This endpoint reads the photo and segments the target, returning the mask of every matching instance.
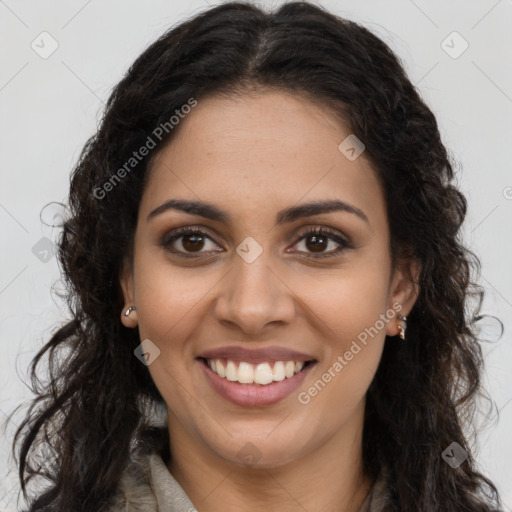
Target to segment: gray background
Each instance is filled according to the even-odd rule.
[[[2,354],[0,361],[0,419],[29,397],[26,381],[28,363],[65,315],[65,309],[51,288],[59,289],[59,273],[55,258],[46,246],[59,232],[41,223],[40,215],[49,225],[60,211],[52,205],[40,213],[46,203],[66,200],[70,172],[86,139],[95,131],[99,114],[110,91],[139,53],[169,26],[207,7],[212,1],[56,1],[52,2],[0,0],[0,98],[2,113],[0,117],[2,164],[1,168],[0,211],[1,234],[0,315]],[[487,289],[483,311],[500,317],[506,326],[500,342],[484,344],[486,371],[484,383],[495,404],[493,410],[483,401],[476,425],[481,431],[475,442],[475,454],[482,470],[500,487],[507,510],[512,510],[512,444],[510,437],[512,422],[512,337],[512,288],[511,259],[512,177],[510,162],[512,131],[512,74],[510,65],[512,44],[512,1],[433,1],[419,0],[325,1],[319,3],[337,14],[363,23],[388,43],[399,54],[411,78],[437,116],[445,144],[461,166],[457,174],[459,183],[469,200],[469,212],[464,232],[466,241],[482,260],[482,271],[478,281]],[[16,417],[0,433],[0,512],[17,511],[15,494],[18,489],[9,450]],[[495,340],[499,330],[491,320],[485,321],[485,337]],[[52,44],[59,44],[55,52],[47,57]],[[265,7],[282,3],[267,1]],[[482,423],[486,413],[491,422]],[[39,35],[45,30],[50,36]]]

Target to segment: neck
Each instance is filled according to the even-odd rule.
[[[176,420],[169,422],[170,442],[172,456],[169,465],[169,470],[200,512],[224,512],[229,511],[246,512],[263,509],[267,512],[326,511],[358,512],[374,482],[363,473],[361,441],[363,413],[355,422],[306,455],[285,465],[266,469],[242,467],[211,453],[207,448],[201,445],[201,440],[192,437]]]

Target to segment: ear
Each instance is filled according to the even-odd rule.
[[[135,306],[134,282],[133,273],[133,267],[128,257],[126,257],[123,262],[122,269],[120,275],[120,284],[122,289],[124,301],[124,306],[121,312],[121,321],[125,327],[133,328],[137,326],[137,310],[132,310],[127,317],[125,313],[131,306]]]
[[[412,309],[418,297],[420,290],[419,281],[421,266],[417,260],[412,259],[400,263],[395,270],[391,280],[390,291],[390,296],[388,308],[395,310],[401,316],[407,317]],[[395,316],[395,320],[388,322],[386,329],[386,335],[393,336],[399,334],[398,324],[400,326],[400,320]]]

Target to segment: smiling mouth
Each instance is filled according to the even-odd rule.
[[[316,360],[302,361],[272,361],[255,364],[242,361],[236,361],[228,359],[210,359],[199,357],[203,364],[207,366],[216,374],[223,379],[232,382],[237,382],[241,384],[258,384],[262,386],[266,386],[270,384],[292,378],[299,373],[312,364],[316,363]]]

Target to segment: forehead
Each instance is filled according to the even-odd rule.
[[[151,164],[149,180],[141,204],[141,211],[146,212],[172,197],[199,199],[237,209],[236,213],[257,213],[260,217],[267,209],[272,215],[281,207],[305,201],[333,198],[350,202],[366,212],[368,217],[376,218],[385,214],[384,198],[377,176],[363,154],[355,160],[349,160],[339,149],[339,144],[351,134],[330,112],[290,93],[270,92],[250,96],[229,98],[213,97],[199,101],[196,107],[180,121],[180,126],[174,137],[155,157]]]

